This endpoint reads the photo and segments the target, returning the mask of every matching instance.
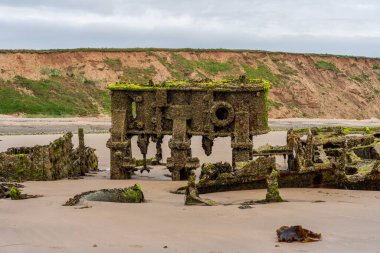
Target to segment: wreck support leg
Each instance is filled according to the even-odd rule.
[[[138,137],[137,144],[143,156],[143,167],[141,170],[142,173],[145,170],[149,172],[150,172],[150,170],[147,166],[146,156],[147,154],[149,142],[149,136],[147,135],[139,135]]]
[[[233,138],[232,138],[231,142],[232,152],[232,166],[235,167],[236,162],[247,161],[252,159],[252,153],[253,145],[249,131],[249,112],[236,112]]]
[[[112,142],[108,141],[107,146],[111,151],[111,176],[110,174],[111,179],[130,179],[135,169],[135,163],[136,165],[135,159],[132,158],[131,145],[131,141],[129,138],[121,142]]]
[[[162,147],[163,137],[158,137],[156,144],[156,153],[155,158],[158,164],[160,164],[162,160]]]
[[[167,163],[167,168],[171,171],[172,175],[172,180],[183,180],[187,179],[193,169],[199,167],[199,159],[191,157],[191,150],[190,148],[191,142],[187,133],[187,124],[186,119],[173,119],[173,135],[169,143],[169,147],[171,150],[171,157],[168,158]]]
[[[173,119],[173,135],[169,142],[169,147],[171,150],[171,156],[168,160],[167,167],[172,173],[172,180],[180,180],[186,178],[181,177],[186,169],[186,163],[188,156],[188,150],[190,147],[190,140],[188,137],[186,132],[187,128],[186,123],[186,119]]]
[[[125,131],[126,123],[127,125],[126,118],[127,113],[126,109],[117,110],[112,108],[112,120],[111,137],[107,143],[107,147],[110,148],[111,162],[111,179],[129,179],[133,173],[135,168],[135,159],[132,158],[131,143],[130,136],[126,136]]]
[[[84,136],[84,132],[83,128],[79,128],[78,131],[78,135],[79,143],[78,148],[80,167],[80,173],[83,177],[86,173],[88,173],[87,169],[85,165],[85,151]]]

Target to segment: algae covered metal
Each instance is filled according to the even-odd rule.
[[[84,175],[89,172],[98,170],[98,159],[93,148],[85,146],[83,129],[78,129],[79,144],[78,148],[73,148],[72,138],[73,134],[69,132],[47,145],[38,145],[31,147],[16,147],[8,148],[6,152],[0,152],[0,178],[10,181],[41,180],[56,180],[66,178],[76,178]]]
[[[199,193],[234,190],[263,188],[271,186],[276,199],[279,187],[323,187],[359,190],[380,190],[380,127],[362,127],[354,128],[332,127],[319,128],[288,130],[287,135],[287,144],[283,146],[262,146],[257,150],[253,150],[253,154],[258,159],[239,163],[233,168],[225,164],[206,164],[202,166],[202,170],[197,187]],[[288,167],[276,171],[275,155],[286,158]],[[271,172],[275,172],[275,181],[271,180]]]
[[[211,154],[214,139],[218,137],[231,137],[233,163],[252,159],[252,136],[269,132],[267,114],[267,95],[270,85],[267,81],[242,77],[236,80],[210,81],[212,80],[165,82],[156,85],[152,82],[144,85],[120,83],[107,85],[111,91],[112,111],[112,121],[111,136],[107,144],[111,151],[111,179],[121,179],[130,178],[136,168],[136,162],[131,151],[131,140],[134,135],[138,137],[137,143],[145,161],[149,141],[155,142],[157,150],[156,159],[158,163],[162,158],[161,148],[162,140],[165,135],[170,135],[169,147],[172,155],[166,161],[167,168],[171,171],[173,180],[182,180],[188,178],[192,170],[199,167],[199,159],[192,156],[190,145],[192,136],[202,136],[202,147],[207,155]]]

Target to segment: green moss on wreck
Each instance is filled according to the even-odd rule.
[[[137,108],[136,103],[134,100],[131,105],[131,111],[133,119],[136,119],[137,115]]]
[[[146,160],[146,164],[149,165],[153,165],[151,164],[155,161],[155,157],[150,157],[152,158],[147,158]],[[144,159],[137,159],[136,162],[136,166],[143,166],[144,164]]]
[[[365,134],[363,133],[369,134],[377,132],[380,132],[380,127],[367,127],[369,126],[363,127],[348,127],[339,126],[335,127],[314,127],[313,126],[312,131],[320,136],[317,137],[330,137],[327,135],[334,131],[338,133],[346,135],[349,134]],[[308,134],[309,128],[301,128],[299,129],[295,129],[294,132],[299,134],[304,133]]]
[[[121,192],[121,197],[122,197],[120,202],[127,203],[139,203],[144,202],[144,196],[140,185],[136,183],[134,187],[126,188]]]
[[[361,158],[357,156],[354,152],[350,151],[352,152],[348,152],[349,163],[350,162],[352,164],[356,164],[360,162],[361,160]]]
[[[22,199],[22,196],[20,191],[14,186],[12,186],[10,190],[10,198],[13,200],[18,200]]]
[[[107,88],[111,90],[118,90],[141,91],[145,91],[165,89],[190,88],[215,89],[253,88],[260,90],[268,91],[271,86],[268,80],[260,79],[255,79],[251,78],[247,79],[245,83],[230,79],[226,80],[222,80],[214,81],[211,80],[193,81],[180,80],[176,81],[169,81],[158,84],[154,84],[122,83],[113,83],[108,85]]]
[[[19,154],[19,159],[22,160],[26,158],[26,154]]]
[[[340,127],[341,129],[341,133],[345,135],[347,135],[353,133],[360,132],[368,134],[374,133],[373,132],[373,130],[378,128],[377,127],[371,128],[367,126],[368,127]]]
[[[84,192],[80,194],[76,195],[68,200],[63,206],[74,206],[79,204],[86,200],[89,201],[118,202],[116,203],[141,203],[145,201],[144,195],[141,187],[139,184],[135,184],[134,186],[126,188],[104,189],[96,191],[92,191]]]
[[[263,113],[264,111],[263,120],[263,124],[264,126],[268,126],[268,97],[269,95],[270,83],[268,88],[267,86],[264,90],[264,102]]]
[[[372,162],[370,163],[366,163],[362,164],[359,168],[358,166],[357,172],[359,175],[364,176],[369,174],[372,170],[375,163],[376,162]]]
[[[273,169],[271,173],[267,178],[266,183],[267,181],[267,191],[265,201],[268,202],[283,202],[283,200],[280,195],[279,190],[278,179],[280,175],[279,171],[275,169]]]

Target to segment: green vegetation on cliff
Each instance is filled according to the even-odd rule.
[[[110,113],[110,98],[105,86],[110,83],[145,84],[159,84],[166,80],[166,86],[173,87],[179,84],[178,80],[215,80],[219,81],[236,78],[245,74],[248,78],[269,80],[273,87],[269,95],[267,102],[272,117],[312,117],[361,118],[380,117],[379,101],[380,95],[380,59],[372,58],[306,54],[280,53],[250,50],[196,49],[132,49],[114,49],[20,50],[0,50],[1,61],[0,66],[0,114],[22,114],[36,116],[80,116]],[[212,81],[207,87],[213,88]]]
[[[192,73],[196,73],[196,77],[199,78],[211,77],[220,73],[223,73],[223,77],[228,78],[234,77],[238,76],[238,67],[234,62],[230,61],[224,62],[220,62],[213,60],[208,59],[190,60],[181,55],[177,53],[170,53],[170,59],[165,56],[160,56],[159,54],[151,52],[151,55],[155,56],[159,61],[163,65],[169,70],[174,79],[181,80],[188,79]]]
[[[255,78],[268,80],[273,86],[276,86],[280,84],[281,83],[281,79],[268,68],[264,63],[260,62],[259,61],[256,68],[254,68],[252,67],[247,64],[242,64],[242,68],[243,67],[246,74],[249,78]]]
[[[94,115],[109,111],[110,103],[110,99],[107,91],[98,89],[94,84],[72,84],[73,80],[65,79],[52,79],[32,80],[17,76],[9,81],[0,81],[0,114],[24,113],[30,115],[62,116],[75,115],[83,116],[86,115]],[[67,87],[75,85],[76,89]]]
[[[324,61],[318,61],[315,63],[317,68],[320,69],[324,70],[328,70],[336,72],[340,72],[340,71],[336,66],[335,64],[330,62]]]

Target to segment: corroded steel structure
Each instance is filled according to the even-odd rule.
[[[231,144],[233,156],[233,163],[240,161],[246,161],[252,159],[252,136],[268,132],[267,107],[267,94],[270,86],[267,81],[242,77],[236,80],[209,81],[211,80],[166,82],[158,84],[150,83],[145,85],[120,83],[107,85],[111,91],[112,109],[112,121],[111,136],[107,144],[111,151],[111,179],[119,179],[130,178],[136,167],[136,161],[133,157],[131,150],[131,136],[138,136],[137,144],[145,160],[149,141],[156,142],[157,151],[156,158],[159,162],[162,158],[161,149],[162,140],[165,135],[172,135],[168,145],[171,150],[171,156],[167,159],[166,166],[171,171],[173,180],[180,180],[187,179],[193,169],[199,168],[199,159],[192,157],[190,145],[192,136],[202,136],[202,146],[208,156],[212,153],[213,139],[220,137],[231,137]]]

